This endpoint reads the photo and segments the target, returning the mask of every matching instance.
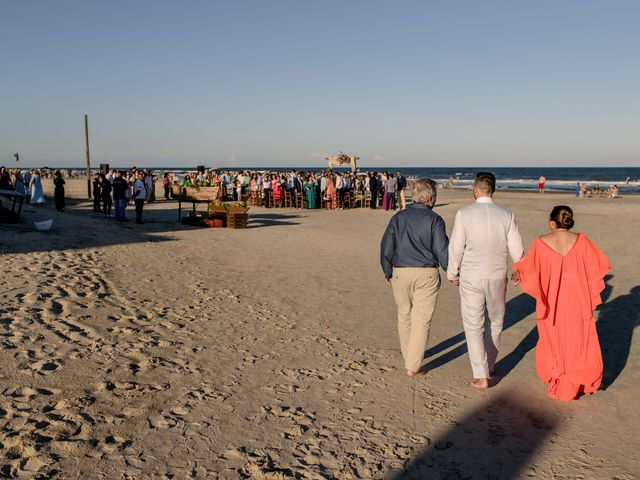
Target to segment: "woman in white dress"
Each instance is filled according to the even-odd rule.
[[[35,170],[30,180],[29,185],[29,189],[31,193],[30,204],[33,205],[42,205],[47,202],[44,196],[40,174],[40,170]]]

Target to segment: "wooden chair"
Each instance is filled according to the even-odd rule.
[[[287,208],[291,208],[293,205],[293,200],[290,192],[288,191],[284,191],[284,207]]]
[[[294,207],[299,209],[303,209],[304,207],[305,200],[305,196],[304,194],[300,192],[296,192],[295,196]]]
[[[363,203],[360,205],[364,208],[370,208],[371,204],[371,193],[366,191],[363,197]]]
[[[263,205],[263,192],[260,190],[259,190],[255,192],[255,206],[262,207]]]

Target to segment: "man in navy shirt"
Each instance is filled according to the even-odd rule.
[[[419,179],[415,184],[412,195],[413,203],[393,216],[389,223],[382,239],[380,260],[387,284],[392,287],[395,301],[398,309],[398,328],[402,354],[404,358],[407,375],[412,377],[419,372],[428,340],[431,319],[435,309],[439,289],[441,284],[438,267],[446,271],[448,266],[448,238],[446,233],[444,220],[432,210],[437,198],[437,187],[435,181],[428,179]]]

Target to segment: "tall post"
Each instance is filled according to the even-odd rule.
[[[90,156],[89,142],[88,123],[88,116],[86,113],[84,116],[85,131],[86,149],[86,172],[87,180],[88,198],[91,199],[91,179]]]

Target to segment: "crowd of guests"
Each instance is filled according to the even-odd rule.
[[[20,194],[25,195],[28,201],[31,205],[40,206],[45,204],[46,200],[44,196],[42,185],[42,179],[43,173],[39,169],[23,170],[18,169],[10,170],[3,166],[0,166],[0,190],[7,190],[14,191]],[[59,170],[54,177],[54,182],[57,186],[57,178],[61,178]],[[60,211],[65,205],[60,206],[57,203],[56,205]],[[47,172],[43,174],[47,177],[51,174]]]
[[[215,194],[220,201],[245,201],[251,205],[262,205],[266,207],[280,207],[342,209],[351,206],[366,206],[375,209],[395,210],[406,207],[407,179],[399,172],[394,175],[388,172],[376,172],[356,173],[327,171],[319,172],[311,171],[269,172],[203,170],[195,174],[186,174],[183,179],[176,174],[164,173],[163,182],[165,199],[170,199],[177,187],[215,187]]]
[[[94,175],[92,182],[93,212],[98,213],[103,213],[105,217],[112,217],[112,208],[117,222],[127,222],[126,211],[128,205],[135,206],[136,218],[135,222],[141,225],[144,206],[145,203],[152,203],[156,200],[155,189],[156,178],[150,170],[144,170],[134,167],[129,170],[112,170],[107,173],[99,172]]]

